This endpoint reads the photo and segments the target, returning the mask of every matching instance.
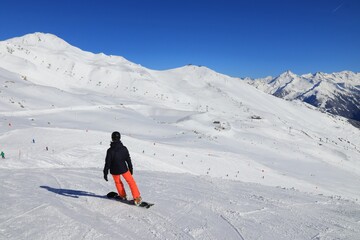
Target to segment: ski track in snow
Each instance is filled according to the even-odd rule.
[[[242,235],[240,231],[228,220],[222,215],[221,214],[221,218],[229,224],[236,232],[239,236],[239,237],[241,240],[245,240]]]
[[[0,114],[10,117],[31,116],[59,113],[66,112],[70,112],[70,115],[72,111],[84,111],[102,109],[106,108],[115,109],[120,109],[125,107],[122,105],[98,105],[90,106],[86,105],[88,106],[75,106],[58,108],[54,108],[34,110],[29,110],[19,111],[13,112],[15,111],[7,112],[0,112]]]

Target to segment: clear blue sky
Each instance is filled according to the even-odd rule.
[[[360,72],[360,0],[354,0],[196,0],[63,0],[59,1],[43,0],[1,0],[0,13],[0,41],[36,32],[52,33],[78,48],[96,53],[102,52],[108,55],[122,56],[133,62],[152,69],[163,70],[193,64],[206,66],[218,72],[237,77],[253,77],[276,76],[287,70],[300,74],[312,72],[332,72],[346,70]]]

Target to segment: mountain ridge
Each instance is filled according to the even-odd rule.
[[[244,79],[247,83],[269,94],[288,100],[300,100],[319,108],[323,111],[348,118],[352,121],[360,121],[360,107],[358,103],[360,102],[360,73],[348,71],[335,72],[330,74],[319,72],[312,74],[297,75],[288,71],[274,78],[252,79]]]
[[[174,86],[184,84],[189,88],[209,88],[221,92],[219,88],[213,85],[216,82],[223,82],[229,84],[236,82],[244,82],[254,86],[262,91],[287,100],[299,100],[317,107],[322,111],[349,118],[354,123],[360,119],[360,112],[358,104],[360,96],[360,74],[349,71],[345,71],[329,74],[321,72],[297,75],[289,70],[274,78],[270,77],[258,79],[245,78],[245,79],[231,77],[214,71],[204,66],[189,65],[162,71],[152,70],[131,62],[120,56],[108,56],[102,53],[98,54],[91,53],[72,46],[60,38],[52,34],[42,33],[34,33],[0,42],[0,67],[8,71],[16,73],[24,80],[44,86],[54,87],[64,91],[75,93],[83,93],[87,91],[119,95],[128,94],[139,95],[139,89],[142,88],[141,98],[148,98],[150,94],[146,87],[154,92],[152,99],[157,99],[178,101],[171,96],[177,89],[173,87],[168,89],[169,93],[166,97],[162,88],[168,86],[169,79],[176,82]],[[200,108],[209,109],[205,102],[202,102]],[[237,87],[244,88],[240,83],[236,83]],[[182,99],[190,98],[183,94]]]

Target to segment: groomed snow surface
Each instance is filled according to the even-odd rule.
[[[360,239],[360,144],[359,131],[342,118],[323,113],[301,102],[290,102],[268,95],[237,79],[224,76],[204,67],[189,66],[165,71],[153,71],[129,62],[122,58],[84,52],[71,46],[52,35],[36,34],[0,43],[0,150],[5,152],[5,159],[0,159],[0,239],[251,239]],[[107,193],[116,189],[110,176],[107,183],[103,178],[102,171],[111,133],[116,130],[121,132],[123,143],[128,147],[134,166],[134,176],[144,200],[156,204],[148,210],[128,205],[104,198]]]
[[[105,133],[72,129],[59,129],[30,127],[25,129],[10,130],[1,136],[1,145],[8,149],[6,159],[1,160],[0,176],[2,183],[0,187],[1,197],[0,239],[195,239],[357,239],[360,233],[360,207],[357,202],[338,196],[304,192],[287,187],[266,186],[261,184],[228,179],[225,175],[223,179],[207,175],[205,171],[223,172],[227,171],[232,174],[247,175],[250,167],[240,166],[239,173],[234,169],[237,160],[233,159],[233,166],[227,167],[222,164],[231,164],[225,153],[210,151],[218,157],[208,156],[209,149],[205,150],[188,147],[181,147],[182,143],[168,145],[143,141],[124,135],[123,140],[132,153],[135,170],[134,175],[144,199],[155,204],[151,209],[147,210],[109,200],[104,197],[107,192],[115,190],[112,180],[105,182],[102,177],[102,169],[109,136]],[[189,174],[198,169],[203,169],[203,174]],[[340,181],[335,187],[347,189]],[[259,180],[266,182],[267,174],[263,180],[259,173]],[[216,162],[212,162],[208,158],[216,158]],[[321,171],[319,167],[313,172]],[[239,166],[243,160],[239,158]],[[255,164],[248,159],[250,165]],[[31,143],[34,136],[35,143]],[[146,149],[144,154],[141,149]]]

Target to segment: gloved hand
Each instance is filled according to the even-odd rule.
[[[130,169],[129,170],[132,176],[133,174],[133,169],[132,168]]]
[[[104,178],[107,182],[108,181],[107,174],[104,173]]]

